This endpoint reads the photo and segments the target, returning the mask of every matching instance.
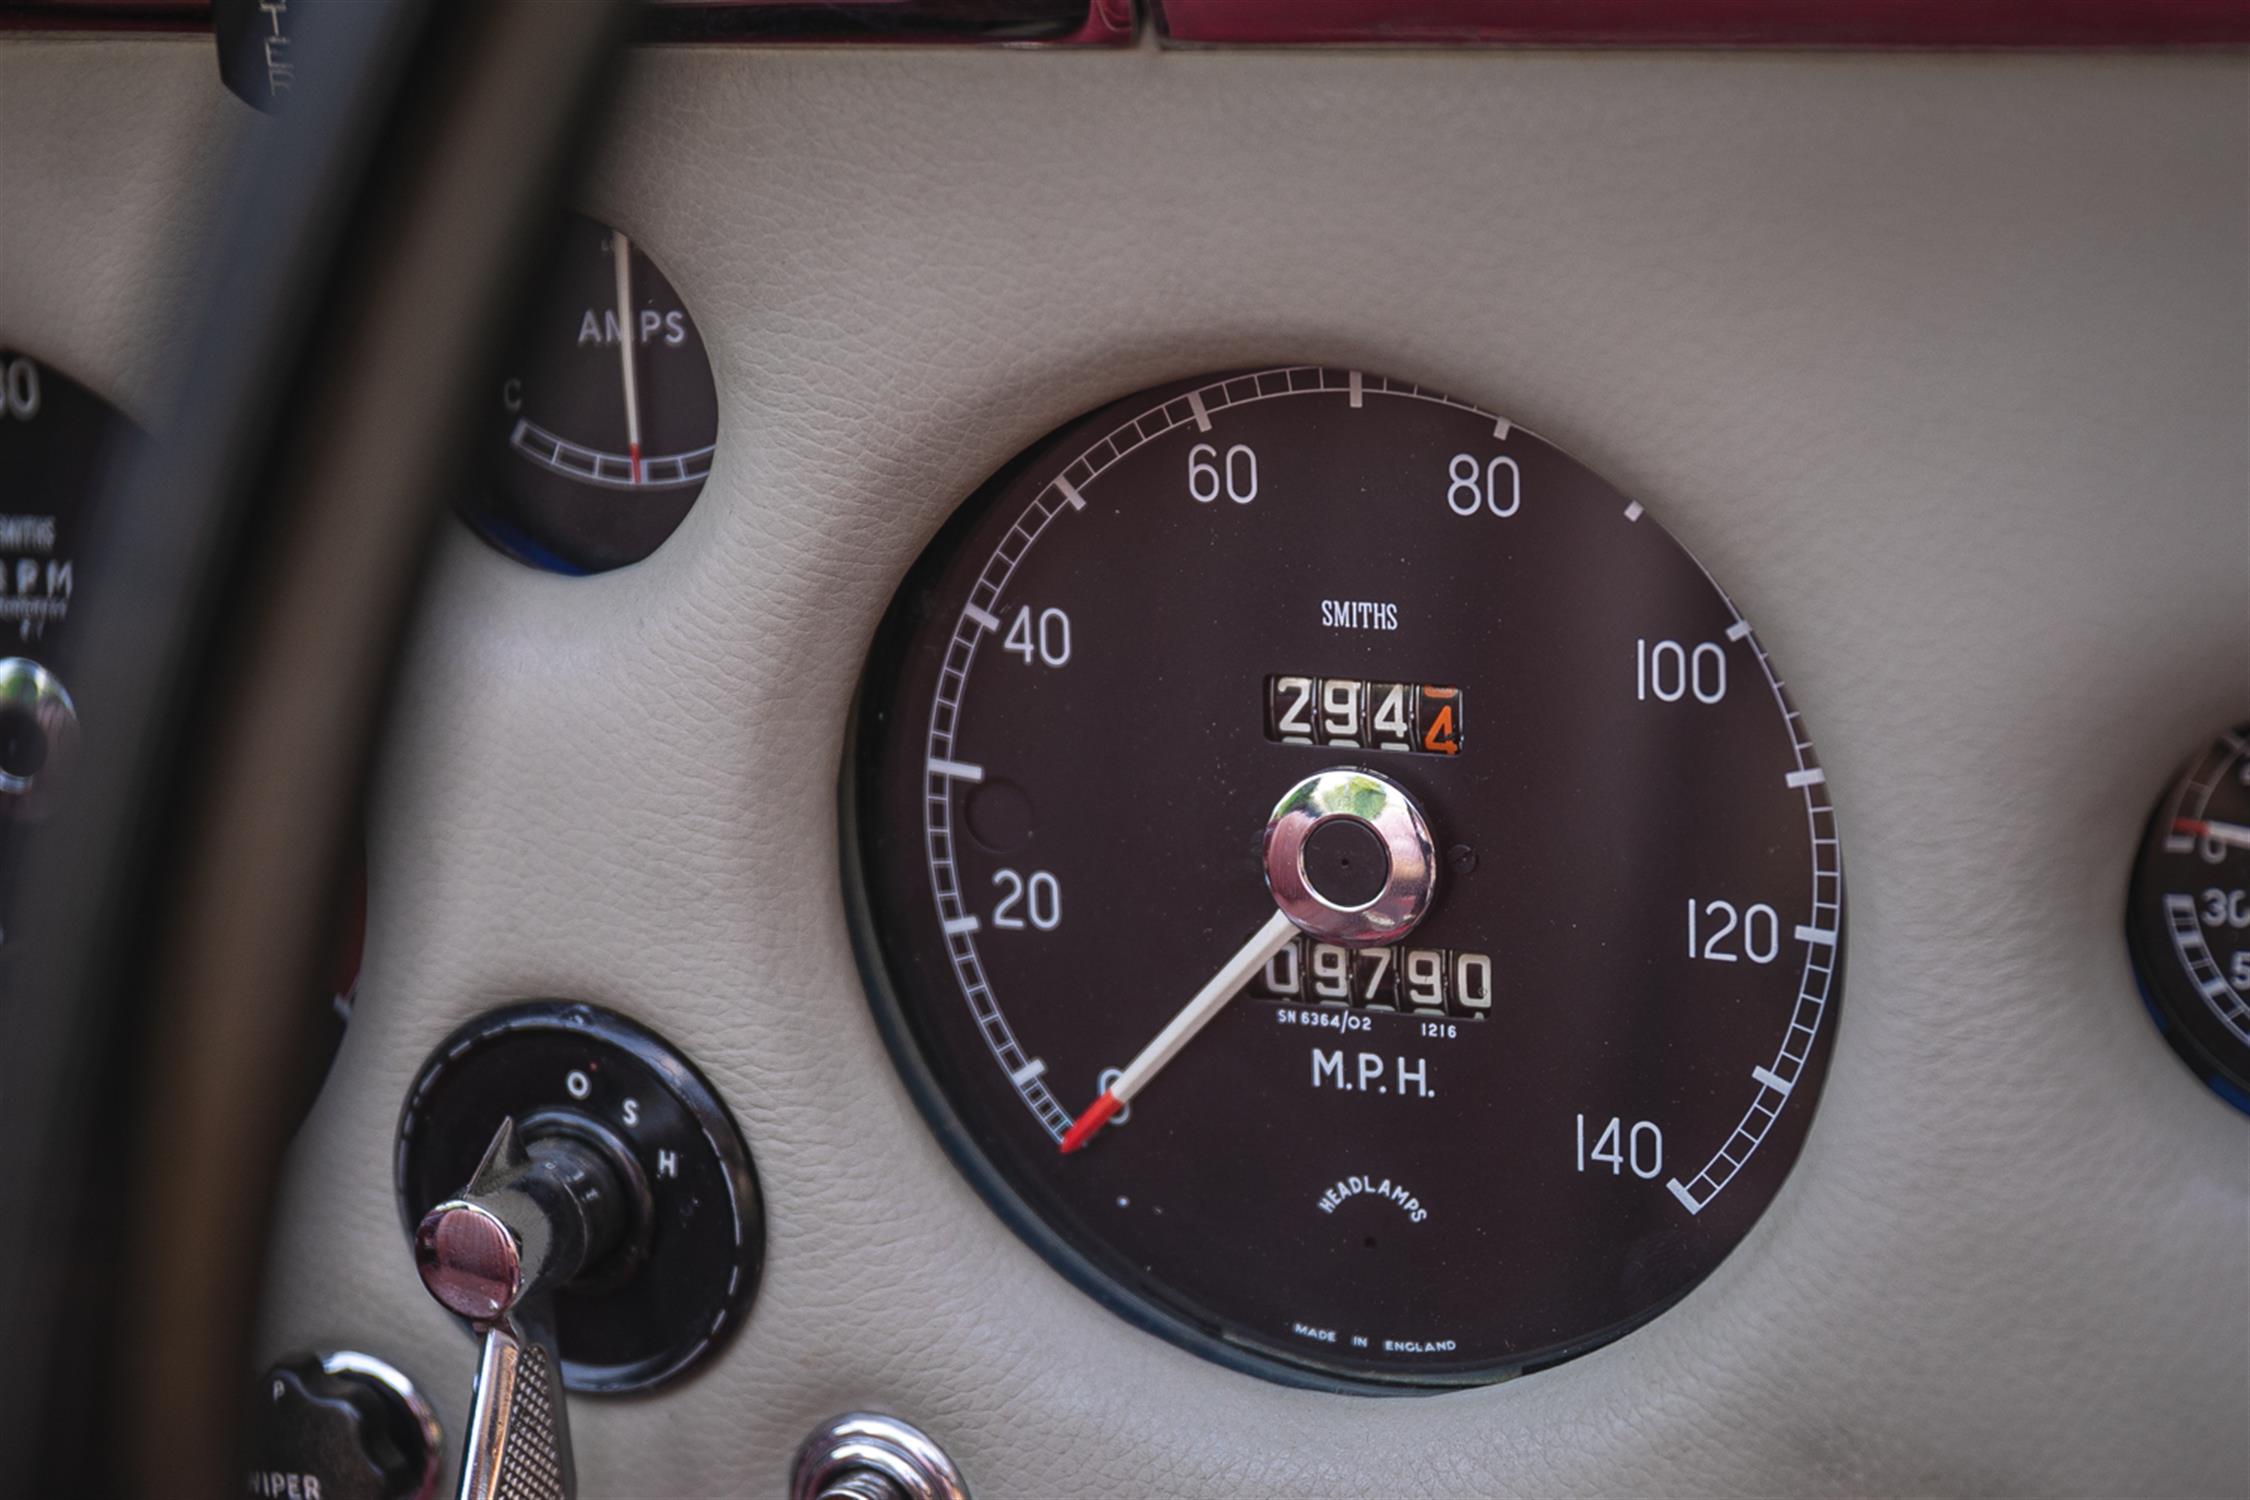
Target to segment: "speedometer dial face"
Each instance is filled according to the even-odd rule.
[[[1331,1385],[1454,1385],[1498,1378],[1610,1340],[1678,1299],[1739,1242],[1778,1190],[1807,1133],[1836,1026],[1844,934],[1842,870],[1824,773],[1750,623],[1649,513],[1554,447],[1475,405],[1362,372],[1302,367],[1201,379],[1133,396],[1067,427],[1003,471],[955,517],[902,587],[869,660],[844,791],[857,918],[877,1011],[904,1074],[966,1173],[1024,1237],[1074,1280],[1135,1320],[1211,1357],[1276,1378]]]

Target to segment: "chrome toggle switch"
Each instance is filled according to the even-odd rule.
[[[790,1500],[970,1500],[966,1481],[948,1454],[922,1430],[900,1419],[876,1413],[852,1412],[831,1419],[811,1434],[799,1450],[791,1482]]]

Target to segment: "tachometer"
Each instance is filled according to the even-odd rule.
[[[1300,367],[1197,379],[1128,398],[1070,425],[1006,469],[940,535],[899,593],[867,664],[844,794],[853,891],[876,1010],[924,1109],[983,1194],[1053,1263],[1115,1308],[1199,1352],[1283,1380],[1349,1386],[1448,1386],[1492,1379],[1584,1351],[1655,1315],[1715,1267],[1770,1203],[1804,1142],[1837,1024],[1844,934],[1842,866],[1823,768],[1750,623],[1647,512],[1551,445],[1472,404],[1358,371]]]
[[[116,480],[151,452],[151,439],[140,427],[93,390],[29,355],[0,348],[0,993],[6,993],[26,952],[38,939],[15,920],[19,891],[40,877],[54,851],[73,836],[71,780],[83,747],[77,698],[82,632],[72,623],[84,599],[96,597],[106,577],[101,549],[86,550]],[[341,1038],[355,995],[364,929],[364,873],[357,875],[339,919],[335,986],[319,994],[321,1040],[303,1081],[302,1116]],[[100,704],[89,704],[85,721],[97,727],[104,719]]]
[[[95,392],[28,355],[0,348],[0,856],[0,943],[0,963],[21,948],[21,935],[9,946],[15,882],[35,825],[46,824],[64,800],[79,745],[79,714],[72,687],[77,675],[71,619],[80,591],[90,585],[78,551],[106,483],[142,440],[139,429]]]
[[[27,355],[0,349],[0,657],[31,659],[58,673],[69,670],[69,621],[80,578],[77,553],[98,494],[141,439],[139,429],[101,397],[69,377]]]

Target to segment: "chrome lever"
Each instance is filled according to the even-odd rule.
[[[607,1161],[591,1147],[563,1136],[523,1144],[513,1119],[505,1119],[461,1194],[429,1210],[416,1233],[417,1268],[434,1299],[475,1326],[482,1340],[458,1494],[461,1500],[569,1500],[576,1490],[563,1387],[553,1328],[553,1296],[622,1241],[629,1214],[622,1186]]]
[[[564,1395],[551,1338],[526,1337],[520,1320],[497,1322],[484,1330],[457,1497],[461,1500],[568,1500],[575,1495],[575,1476]]]

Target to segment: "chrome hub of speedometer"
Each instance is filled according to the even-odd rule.
[[[1836,1027],[1845,916],[1835,823],[1809,739],[1747,620],[1647,512],[1549,444],[1474,405],[1355,371],[1299,367],[1196,380],[1129,398],[1073,424],[1007,468],[954,519],[901,590],[868,663],[845,790],[854,899],[875,1003],[902,1069],[966,1173],[1035,1248],[1111,1306],[1204,1354],[1281,1379],[1357,1386],[1470,1384],[1569,1356],[1619,1335],[1683,1295],[1738,1243],[1780,1187],[1806,1135]]]
[[[1395,783],[1371,771],[1336,770],[1309,776],[1284,796],[1269,819],[1264,844],[1266,882],[1281,913],[1312,938],[1354,947],[1399,941],[1422,919],[1434,894],[1436,858],[1428,825],[1409,794]]]

